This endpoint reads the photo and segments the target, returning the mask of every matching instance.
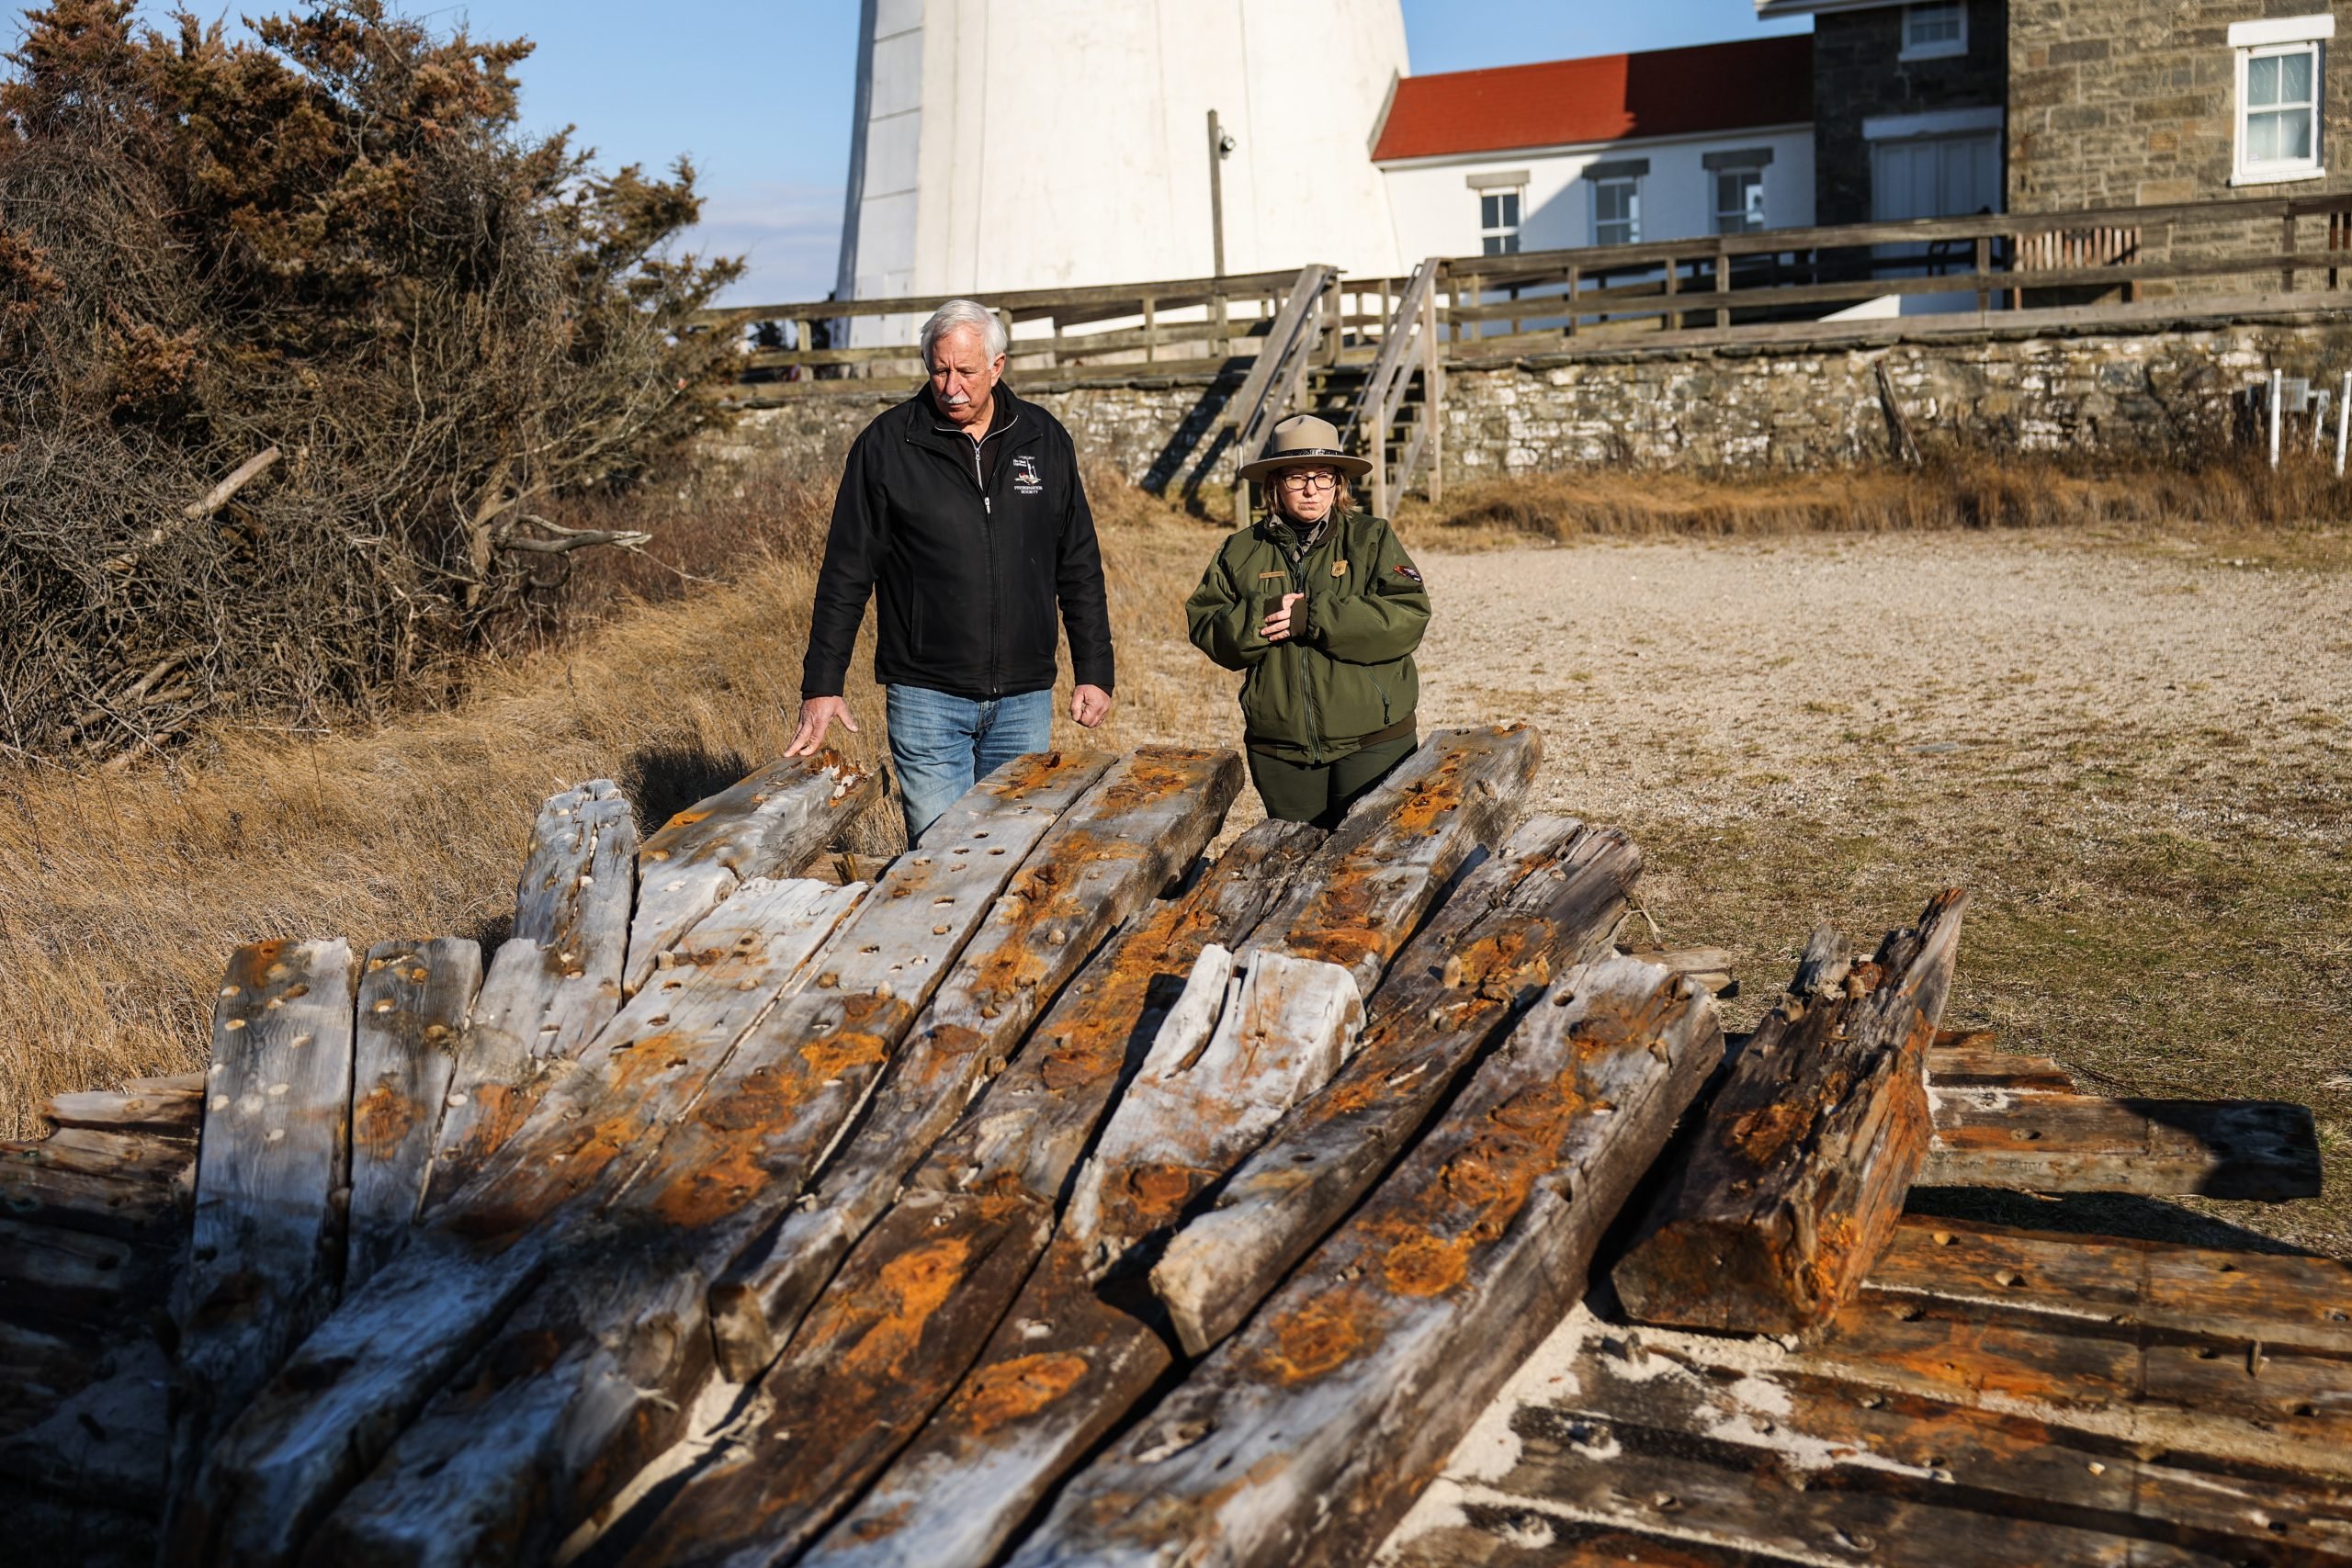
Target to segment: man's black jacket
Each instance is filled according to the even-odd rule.
[[[1050,688],[1056,677],[1056,604],[1067,626],[1077,683],[1114,687],[1114,660],[1099,546],[1069,434],[1057,420],[999,383],[985,452],[937,412],[927,388],[875,419],[854,443],[842,480],[816,592],[802,684],[802,697],[840,695],[869,592],[879,600],[876,679],[980,700]]]

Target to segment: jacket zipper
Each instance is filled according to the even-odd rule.
[[[998,566],[993,540],[992,502],[981,465],[981,448],[987,440],[994,439],[1012,427],[1011,423],[992,429],[977,442],[954,426],[933,427],[965,439],[970,446],[975,484],[983,503],[983,549],[988,561],[989,621],[987,694],[991,700],[1001,696],[1001,651],[997,597]]]
[[[1323,744],[1324,724],[1319,704],[1314,694],[1306,668],[1307,660],[1298,655],[1295,636],[1287,639],[1294,644],[1293,668],[1297,671],[1297,682],[1302,700],[1311,717],[1310,765],[1320,765],[1323,760]],[[1290,563],[1294,587],[1303,597],[1306,593],[1305,565],[1310,551],[1303,554],[1296,562]]]

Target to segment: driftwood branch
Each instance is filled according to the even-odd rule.
[[[556,536],[551,538],[539,538],[508,533],[495,540],[494,549],[543,554],[563,554],[581,548],[609,546],[626,548],[639,548],[650,543],[653,536],[650,532],[637,530],[571,529],[535,515],[517,516],[516,523],[534,525]]]

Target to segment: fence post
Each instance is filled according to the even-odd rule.
[[[1572,339],[1577,335],[1578,325],[1578,313],[1576,301],[1581,287],[1582,268],[1578,265],[1571,265],[1567,271],[1566,297],[1568,302],[1566,335]]]
[[[1974,270],[1977,280],[1977,307],[1980,314],[1988,314],[1991,309],[1991,240],[1989,235],[1979,234],[1974,241]]]
[[[1721,296],[1727,296],[1730,291],[1729,270],[1729,257],[1727,250],[1719,249],[1714,257],[1714,291]],[[1718,307],[1714,314],[1714,324],[1719,329],[1727,329],[1731,323],[1731,313],[1727,303]]]
[[[1669,300],[1679,294],[1679,260],[1669,256],[1665,263],[1664,291]],[[1683,318],[1679,310],[1668,309],[1662,317],[1662,328],[1669,333],[1680,330]]]
[[[2343,479],[2346,471],[2347,434],[2352,434],[2352,371],[2346,371],[2343,377],[2337,403],[2337,425],[2335,459],[2335,475],[2339,479]]]
[[[1442,345],[1436,331],[1434,283],[1423,297],[1421,338],[1424,355],[1424,398],[1423,417],[1430,422],[1429,432],[1430,451],[1427,490],[1432,506],[1442,502],[1442,420],[1445,394],[1445,376]]]
[[[2290,207],[2282,220],[2282,255],[2291,258],[2295,253],[2297,239],[2297,217]],[[2292,265],[2282,266],[2280,276],[2282,292],[2290,294],[2294,291],[2296,272]]]
[[[2270,380],[2267,398],[2268,429],[2268,463],[2273,471],[2278,468],[2280,461],[2283,385],[2283,370],[2274,369]]]

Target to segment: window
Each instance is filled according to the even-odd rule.
[[[1963,55],[1967,52],[1967,11],[1964,0],[1935,0],[1931,3],[1909,4],[1904,8],[1901,60],[1908,61]]]
[[[1484,191],[1480,194],[1481,251],[1486,255],[1510,254],[1519,253],[1522,192],[1518,189]]]
[[[2333,15],[2237,24],[2229,28],[2229,42],[2236,51],[2235,184],[2254,184],[2313,177],[2323,175],[2320,117],[2325,41],[2335,33]]]
[[[1635,243],[1641,239],[1639,176],[1623,175],[1598,179],[1593,182],[1594,222],[1594,243],[1600,245]]]

